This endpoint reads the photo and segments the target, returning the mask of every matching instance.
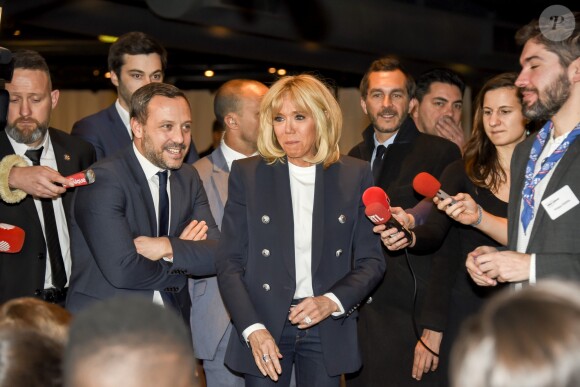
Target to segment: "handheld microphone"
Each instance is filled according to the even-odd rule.
[[[396,228],[398,232],[403,232],[408,241],[413,241],[410,231],[400,224],[392,215],[390,209],[390,201],[387,194],[379,187],[369,187],[363,194],[362,199],[365,206],[365,214],[375,225],[386,224],[387,228]]]
[[[21,251],[24,241],[25,235],[25,231],[21,228],[10,224],[0,223],[0,253],[17,253]]]
[[[426,172],[422,172],[417,174],[413,180],[413,187],[416,192],[426,197],[431,198],[437,196],[441,201],[450,197],[447,193],[440,189],[441,188],[441,184],[435,177],[430,174]],[[453,198],[450,205],[456,204],[458,202]]]
[[[96,177],[94,171],[91,169],[86,169],[86,170],[76,173],[66,177],[73,186],[67,186],[70,188],[75,187],[82,186],[94,183]]]

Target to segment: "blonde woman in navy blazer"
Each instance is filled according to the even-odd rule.
[[[233,162],[229,180],[229,193],[222,224],[222,233],[216,261],[220,291],[234,323],[225,362],[228,367],[245,374],[247,386],[288,386],[293,363],[298,386],[339,386],[341,374],[357,371],[361,365],[356,328],[358,307],[384,276],[385,264],[378,237],[372,233],[372,223],[365,217],[361,194],[373,183],[369,163],[340,155],[338,145],[342,123],[341,110],[326,85],[309,75],[280,78],[263,98],[260,111],[259,156]]]

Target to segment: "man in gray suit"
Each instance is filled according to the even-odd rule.
[[[255,155],[257,151],[257,140],[259,125],[259,109],[261,97],[268,91],[267,87],[258,81],[237,79],[226,82],[216,92],[214,103],[214,110],[217,120],[224,125],[225,131],[220,146],[208,156],[201,159],[194,164],[201,178],[208,197],[211,210],[218,226],[220,228],[228,192],[228,180],[231,164],[235,160]],[[195,354],[198,359],[202,359],[208,387],[227,386],[244,386],[244,379],[224,366],[224,358],[231,331],[230,317],[222,301],[215,276],[211,277],[191,279],[188,283],[192,302],[191,323]]]
[[[580,208],[578,199],[580,194],[580,142],[577,138],[580,133],[580,47],[580,13],[568,13],[556,16],[572,23],[558,24],[548,30],[535,21],[520,29],[516,35],[516,41],[524,46],[519,60],[522,68],[516,83],[523,95],[523,112],[531,120],[548,120],[540,132],[519,144],[513,155],[511,166],[511,185],[508,215],[508,251],[501,251],[485,246],[479,247],[467,257],[466,265],[470,274],[476,283],[483,286],[493,286],[499,282],[532,283],[547,277],[555,277],[580,280]]]

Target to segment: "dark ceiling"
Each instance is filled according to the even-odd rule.
[[[333,80],[336,85],[346,87],[357,86],[362,74],[373,59],[386,54],[397,54],[413,73],[417,74],[431,67],[447,66],[459,71],[473,87],[478,87],[483,80],[496,73],[518,69],[518,50],[513,41],[514,33],[520,26],[537,17],[551,2],[531,0],[525,2],[492,0],[461,1],[443,0],[388,1],[376,0],[0,0],[3,10],[1,25],[0,45],[11,49],[28,48],[37,50],[45,56],[51,68],[56,87],[67,89],[102,89],[112,87],[104,75],[109,44],[99,42],[96,37],[101,34],[117,36],[132,30],[144,31],[158,38],[169,51],[168,81],[186,89],[198,88],[211,89],[230,78],[252,78],[270,82],[276,77],[267,72],[270,67],[285,68],[289,74],[308,71]],[[217,75],[207,79],[202,72],[211,68]],[[572,10],[571,3],[559,2]]]

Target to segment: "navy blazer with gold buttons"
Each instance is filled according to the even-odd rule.
[[[255,323],[263,323],[277,342],[280,338],[296,288],[293,214],[288,165],[279,161],[269,165],[260,156],[233,162],[229,183],[229,194],[222,223],[222,237],[216,258],[220,291],[234,323],[225,362],[229,367],[238,372],[261,375],[255,363],[251,352],[241,335],[244,329]],[[373,183],[369,163],[342,155],[340,160],[327,168],[317,165],[316,174],[312,231],[312,284],[315,297],[331,291],[341,301],[346,313],[338,318],[329,317],[319,324],[326,369],[331,376],[354,371],[361,367],[356,328],[357,308],[383,277],[385,266],[379,237],[372,232],[373,225],[365,216],[361,198],[364,191]]]

